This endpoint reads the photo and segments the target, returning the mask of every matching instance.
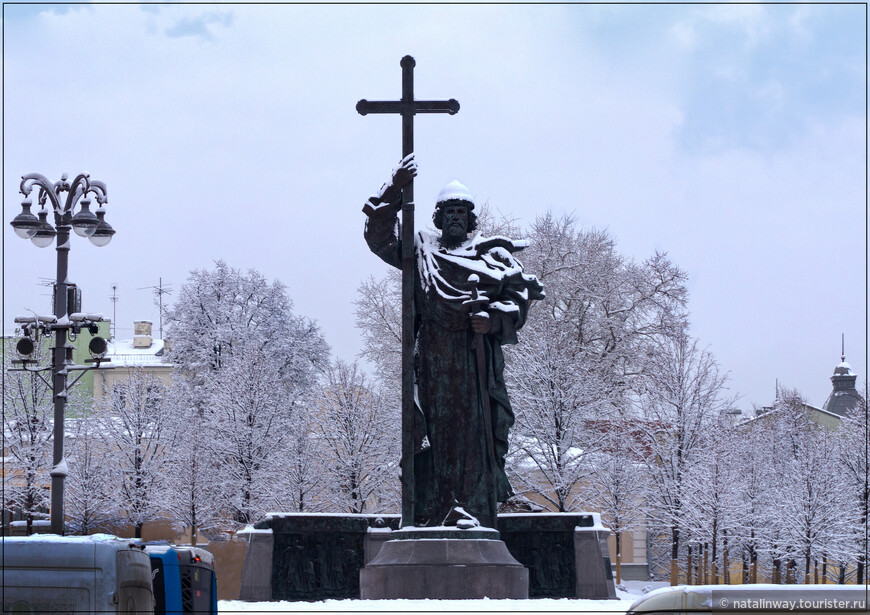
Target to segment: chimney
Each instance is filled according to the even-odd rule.
[[[152,321],[134,321],[134,333],[133,344],[134,348],[149,348],[152,344],[152,339],[151,335],[152,331]]]

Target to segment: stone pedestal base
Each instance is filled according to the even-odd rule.
[[[439,527],[435,528],[409,528],[395,531],[383,545],[378,553],[360,572],[360,598],[367,599],[528,599],[528,571],[508,551],[496,530],[485,528],[467,530]]]
[[[576,563],[576,597],[582,599],[617,599],[612,573],[607,542],[610,530],[600,525],[600,518],[594,512],[594,525],[590,527],[576,527],[574,537],[574,543]]]

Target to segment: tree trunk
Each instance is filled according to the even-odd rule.
[[[723,577],[723,583],[726,585],[731,585],[730,578],[729,561],[727,548],[723,548],[723,567],[722,571]]]
[[[711,561],[711,581],[713,585],[717,585],[719,581],[718,576],[718,524],[716,519],[714,518],[713,524]]]
[[[868,506],[870,506],[870,492],[866,487],[866,482],[864,491],[863,489],[862,508],[863,508],[859,528],[862,529],[866,539],[866,530],[868,515]],[[864,585],[866,557],[866,550],[867,546],[865,542],[865,552],[859,555],[857,566],[857,584]]]
[[[672,538],[671,561],[670,584],[672,586],[679,585],[678,550],[679,544],[679,529],[672,525]]]
[[[750,583],[755,584],[758,582],[758,574],[757,576],[758,568],[757,555],[753,551],[751,558]]]
[[[753,528],[750,535],[751,540],[749,548],[750,552],[750,560],[751,566],[750,579],[750,583],[757,584],[757,554],[754,541],[755,536],[755,532]]]
[[[28,536],[32,535],[33,531],[33,516],[32,512],[34,507],[34,497],[30,491],[26,499],[27,511],[25,519],[26,519],[26,535]]]
[[[692,545],[689,545],[689,553],[686,557],[686,585],[692,585]]]
[[[707,543],[704,543],[703,571],[704,584],[709,584],[709,548]]]
[[[822,575],[821,580],[822,584],[827,584],[827,555],[823,553],[822,564]]]
[[[621,531],[615,531],[616,561],[616,583],[621,585]]]

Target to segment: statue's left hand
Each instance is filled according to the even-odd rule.
[[[471,324],[471,328],[474,333],[486,334],[492,332],[492,321],[489,315],[485,312],[478,312],[470,316]]]

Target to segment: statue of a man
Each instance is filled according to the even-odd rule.
[[[514,494],[504,471],[509,429],[514,420],[503,376],[504,364],[502,345],[517,343],[517,330],[524,324],[530,301],[544,298],[543,287],[535,277],[525,273],[513,253],[525,247],[527,242],[470,234],[477,228],[474,199],[465,186],[453,180],[440,192],[432,219],[440,234],[422,231],[415,236],[415,396],[419,412],[416,421],[414,473],[415,526],[447,525],[496,527],[497,504]],[[401,231],[397,214],[401,206],[401,189],[417,174],[413,154],[403,160],[377,195],[370,198],[365,210],[368,215],[364,236],[371,250],[389,265],[401,268]]]

